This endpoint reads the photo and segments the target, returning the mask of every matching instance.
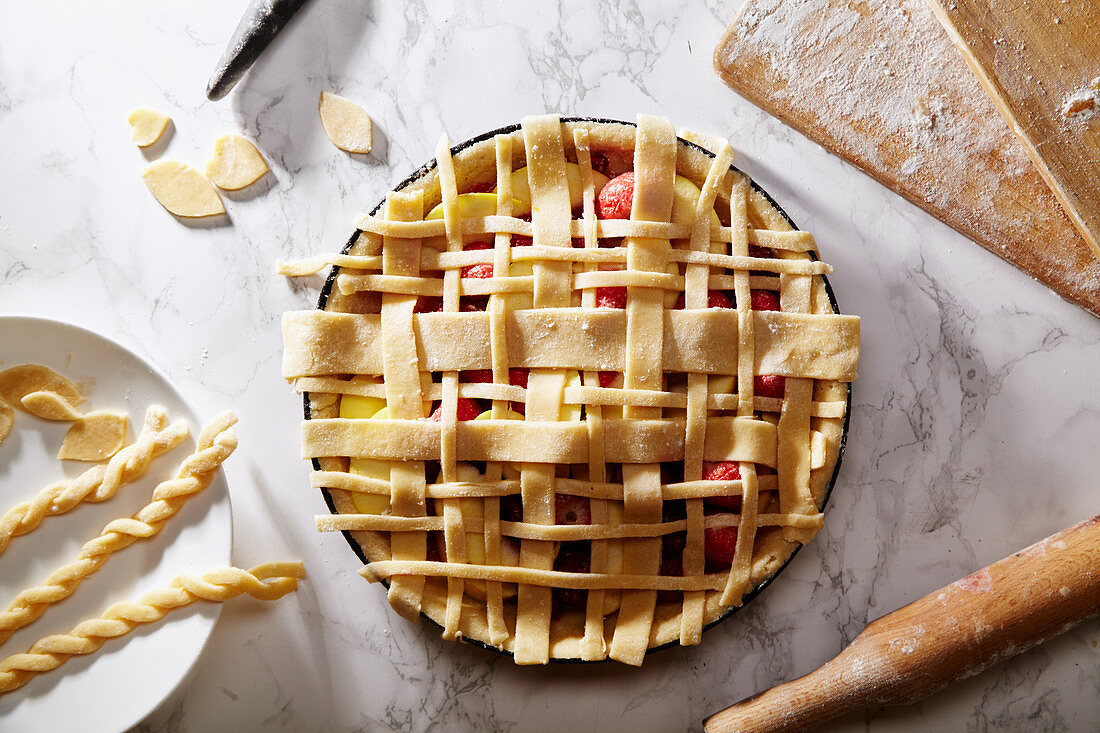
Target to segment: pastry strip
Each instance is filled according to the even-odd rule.
[[[386,406],[391,416],[397,419],[412,420],[424,417],[417,346],[412,326],[416,296],[383,293],[381,308],[381,336]],[[425,467],[423,461],[403,461],[390,464],[390,508],[393,515],[405,517],[422,517],[426,514],[425,487]],[[383,244],[382,267],[385,276],[414,277],[419,271],[421,244],[419,240],[401,240],[385,237]],[[391,606],[404,616],[414,618],[419,614],[424,584],[423,577],[394,578],[388,593]],[[423,217],[423,198],[420,192],[410,194],[392,193],[386,199],[385,214],[388,219],[403,220],[417,220]],[[391,538],[392,557],[396,560],[422,560],[426,558],[426,536],[402,534]]]
[[[709,403],[709,376],[690,372],[687,376],[687,390],[685,428],[684,481],[694,481],[702,478],[702,463],[706,436],[707,414]],[[710,252],[712,248],[708,223],[713,210],[719,182],[727,173],[733,157],[732,150],[727,143],[717,152],[700,193],[694,214],[694,223],[689,247],[692,252]],[[686,535],[682,561],[682,574],[686,576],[699,575],[705,571],[704,509],[702,500],[692,499],[685,502],[686,520]],[[684,593],[681,617],[680,642],[683,646],[699,643],[703,628],[705,608],[705,592]],[[706,309],[710,285],[710,271],[705,265],[688,264],[685,269],[685,309]],[[714,248],[723,246],[715,243]]]
[[[532,210],[533,242],[535,246],[570,248],[570,202],[560,121],[556,115],[523,118],[522,123]],[[548,662],[552,597],[549,588],[520,584],[518,592],[514,655],[517,664],[543,664]],[[526,522],[551,525],[555,520],[555,466],[549,462],[524,462],[521,469],[523,517]],[[525,407],[526,421],[539,430],[538,422],[553,422],[559,419],[564,387],[564,372],[531,369]],[[562,308],[570,305],[572,286],[571,262],[535,262],[535,284],[533,303],[534,308]],[[520,561],[522,567],[548,571],[552,568],[556,547],[548,542],[521,540]],[[547,457],[537,456],[536,461],[548,461]]]
[[[622,311],[606,309],[544,308],[506,314],[510,367],[625,371],[626,317]],[[829,380],[853,380],[859,351],[859,317],[758,311],[750,311],[744,322],[753,324],[754,373]],[[346,374],[380,375],[383,371],[379,316],[340,314],[316,311],[288,312],[283,319],[284,339],[288,339],[283,359],[284,378]],[[738,351],[730,345],[739,338],[738,314],[727,309],[665,311],[660,332],[665,335],[656,347],[666,371],[711,374],[738,374]],[[491,368],[489,316],[486,312],[422,313],[413,317],[423,368],[429,371],[460,371]]]
[[[677,144],[674,131],[667,120],[640,114],[638,121],[634,159],[635,183],[631,220],[668,221],[671,215]],[[627,389],[662,390],[663,361],[664,293],[653,287],[628,287],[624,382]],[[610,647],[609,657],[628,664],[640,665],[647,649],[656,601],[656,592],[632,590],[624,592]],[[653,522],[661,520],[662,500],[660,465],[652,464],[622,466],[624,490],[623,521],[628,522]],[[670,245],[667,239],[629,238],[627,266],[631,269],[658,272],[666,270]],[[623,573],[630,574],[658,574],[661,550],[660,540],[636,539],[624,542]],[[623,416],[628,419],[660,419],[660,408],[625,407]]]
[[[645,524],[589,525],[547,525],[524,522],[498,522],[500,534],[511,537],[550,542],[596,541],[613,539],[654,538],[688,530],[689,519]],[[405,517],[369,514],[318,515],[314,520],[319,531],[370,530],[403,533],[445,531],[448,527],[447,516]],[[822,525],[822,514],[795,514],[770,513],[758,515],[758,526],[788,526],[803,529],[819,529]],[[714,528],[738,525],[739,515],[727,513],[705,517],[699,526]],[[484,528],[486,520],[464,520],[463,526],[468,535],[480,535]]]

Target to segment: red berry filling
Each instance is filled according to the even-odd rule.
[[[591,508],[589,499],[565,494],[555,494],[555,523],[561,525],[591,525]]]
[[[622,174],[610,180],[600,191],[596,200],[596,208],[597,216],[602,219],[630,219],[635,183],[635,173],[631,171]]]
[[[732,301],[726,294],[721,291],[712,291],[708,291],[707,308],[720,308],[731,309],[734,307]],[[685,297],[682,292],[677,298],[674,304],[674,309],[685,309]]]
[[[740,480],[741,476],[738,463],[730,461],[714,462],[703,461],[702,480],[715,481],[729,481]],[[706,499],[709,503],[738,512],[741,506],[741,496],[713,496]]]
[[[753,310],[766,311],[780,311],[780,302],[779,295],[773,291],[761,290],[751,290],[751,307]]]
[[[728,569],[733,560],[736,548],[737,536],[737,528],[732,526],[726,527],[710,527],[705,529],[704,538],[705,555],[707,567],[719,570]]]
[[[596,308],[602,308],[625,309],[627,304],[627,289],[624,285],[617,287],[599,287],[596,291]]]
[[[458,421],[474,420],[481,412],[480,408],[474,400],[460,397],[457,402],[456,412]],[[439,403],[430,415],[429,419],[437,422],[442,420],[442,403]]]
[[[758,396],[776,398],[783,398],[785,391],[785,377],[776,375],[759,375],[754,377],[754,393]]]

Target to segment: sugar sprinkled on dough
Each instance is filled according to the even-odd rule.
[[[146,108],[139,108],[132,111],[129,116],[128,121],[132,128],[131,140],[140,147],[147,147],[157,142],[166,129],[171,118],[167,115],[158,111]]]
[[[206,174],[215,185],[224,190],[238,190],[252,184],[268,172],[269,168],[256,147],[244,137],[234,134],[226,134],[216,139],[214,145],[214,156],[206,163]]]
[[[89,412],[82,420],[75,423],[68,430],[56,457],[61,460],[100,461],[109,458],[119,451],[125,443],[127,432],[127,417],[125,413],[106,410]]]
[[[347,152],[363,154],[370,152],[372,144],[372,121],[366,111],[356,103],[343,97],[322,91],[319,102],[319,112],[324,129],[331,142],[338,148]]]
[[[64,397],[56,392],[49,390],[40,390],[29,393],[22,398],[21,404],[24,409],[32,414],[44,419],[62,421],[78,421],[84,416]]]
[[[173,160],[158,160],[146,167],[142,174],[143,179],[151,192],[160,204],[177,216],[193,218],[223,214],[225,210],[220,198],[210,180],[200,172],[187,164]]]

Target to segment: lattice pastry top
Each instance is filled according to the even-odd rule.
[[[669,121],[644,115],[634,124],[539,116],[450,150],[444,137],[434,162],[398,187],[372,214],[363,216],[345,253],[280,266],[283,273],[298,276],[335,264],[319,309],[284,315],[284,375],[307,395],[302,457],[314,459],[313,485],[324,489],[335,515],[317,518],[320,529],[344,530],[365,561],[364,576],[389,582],[389,602],[406,617],[422,613],[441,624],[446,639],[460,636],[514,653],[517,663],[544,663],[551,659],[615,660],[639,665],[648,649],[672,642],[697,644],[703,630],[772,576],[822,524],[821,509],[839,458],[859,344],[859,318],[838,315],[810,234],[797,230],[732,163],[728,143],[709,151],[677,138]]]

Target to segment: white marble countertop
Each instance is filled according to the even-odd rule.
[[[1100,323],[735,95],[711,71],[711,51],[738,1],[515,3],[365,3],[360,0],[313,0],[230,96],[214,104],[204,98],[205,83],[243,9],[243,2],[137,3],[4,3],[0,17],[0,313],[25,313],[74,322],[120,341],[163,369],[204,416],[230,406],[239,414],[241,447],[226,467],[234,509],[236,565],[292,557],[304,559],[310,576],[299,592],[275,604],[229,603],[192,677],[139,727],[142,731],[269,730],[698,730],[701,719],[732,701],[813,669],[837,653],[867,622],[1099,510],[1095,455],[1100,428]],[[735,617],[707,632],[702,646],[655,653],[640,670],[613,665],[517,668],[508,658],[440,640],[437,629],[405,622],[356,573],[359,563],[339,535],[317,535],[312,516],[326,510],[296,454],[301,403],[280,377],[280,314],[314,304],[317,290],[274,275],[274,260],[336,250],[350,233],[354,216],[428,158],[444,129],[455,142],[544,110],[632,119],[640,111],[670,116],[676,125],[731,137],[743,167],[818,241],[843,311],[863,316],[863,347],[847,451],[822,531],[770,588]],[[1093,621],[920,704],[851,715],[833,726],[839,731],[1005,730],[1092,731],[1100,718],[1100,622]],[[266,186],[226,198],[230,221],[221,226],[183,225],[157,205],[138,176],[147,159],[129,141],[127,114],[136,105],[162,109],[176,122],[164,155],[202,165],[216,135],[236,130],[255,140],[273,169]],[[328,144],[315,111],[321,88],[362,101],[376,120],[376,148],[370,156],[349,157]]]

